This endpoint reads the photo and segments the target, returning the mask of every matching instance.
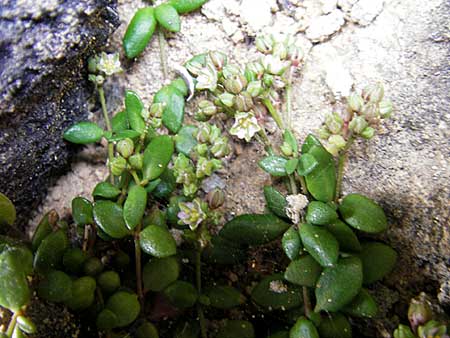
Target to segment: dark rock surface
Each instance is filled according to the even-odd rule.
[[[38,203],[49,183],[67,169],[71,148],[63,142],[61,136],[64,129],[87,116],[87,101],[92,91],[87,81],[85,62],[88,56],[105,44],[108,37],[118,25],[118,16],[115,10],[117,0],[54,0],[36,1],[0,0],[0,190],[12,199],[18,209],[19,221],[24,221],[29,214]]]

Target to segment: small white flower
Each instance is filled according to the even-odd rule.
[[[100,57],[98,62],[97,67],[98,70],[103,72],[108,76],[121,72],[122,70],[119,58],[119,53],[107,54],[103,52],[102,51],[101,57]]]
[[[261,62],[264,68],[269,74],[276,75],[282,75],[291,64],[291,62],[289,61],[284,61],[282,60],[278,57],[271,55],[266,55],[262,60]]]
[[[248,143],[254,135],[261,130],[261,128],[258,123],[256,118],[252,112],[240,112],[235,115],[235,122],[230,130],[230,134],[234,135],[241,139],[245,139]]]
[[[212,66],[208,64],[207,67],[203,68],[200,72],[197,78],[197,82],[196,87],[197,90],[207,89],[211,91],[214,91],[217,87],[218,75],[216,69]]]
[[[286,198],[287,203],[288,203],[285,209],[287,216],[291,219],[294,224],[298,224],[300,220],[301,216],[304,212],[303,210],[306,208],[309,202],[306,196],[302,194],[299,194],[295,195],[288,195]]]

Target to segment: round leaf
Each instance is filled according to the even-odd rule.
[[[163,3],[155,8],[155,17],[159,24],[163,27],[169,31],[174,32],[179,32],[181,27],[180,18],[177,11],[174,7],[167,3]]]
[[[339,253],[339,244],[332,234],[323,228],[305,223],[301,225],[299,231],[301,239],[305,249],[321,266],[326,267],[333,266],[337,262]]]
[[[184,114],[185,102],[183,95],[175,88],[171,86],[164,86],[155,94],[153,102],[156,103],[160,103],[164,104],[164,109],[162,115],[162,123],[173,133],[177,133],[182,126],[184,118]]]
[[[130,125],[132,129],[139,133],[143,133],[145,129],[145,124],[144,120],[142,116],[142,112],[144,109],[144,105],[141,100],[137,93],[130,90],[125,91],[125,104],[127,115],[128,120]]]
[[[267,206],[271,212],[272,212],[279,217],[286,218],[288,218],[285,211],[287,204],[286,198],[277,190],[274,188],[270,186],[265,186],[264,189],[264,194]]]
[[[357,251],[355,252],[361,251],[361,245],[355,233],[351,229],[350,227],[340,220],[337,220],[333,223],[325,226],[325,229],[329,231],[337,240],[339,244],[340,249],[344,251]]]
[[[162,258],[174,255],[176,252],[176,243],[174,239],[168,230],[158,226],[150,225],[143,230],[140,234],[140,246],[146,253],[159,258]]]
[[[96,287],[96,283],[94,278],[88,276],[84,276],[72,282],[72,297],[64,302],[68,307],[73,310],[82,310],[87,308],[93,304],[94,300],[94,296]]]
[[[286,163],[285,169],[287,174],[290,175],[294,173],[298,165],[299,161],[297,158],[292,158],[294,159],[289,159]]]
[[[180,273],[180,269],[178,261],[175,257],[167,257],[165,258],[154,258],[149,261],[144,267],[143,272],[143,276],[144,288],[147,290],[158,292],[163,290],[178,279]]]
[[[31,295],[27,280],[22,268],[18,268],[13,254],[12,256],[9,251],[5,251],[0,254],[0,306],[8,309],[12,311],[17,311],[24,305],[28,303]]]
[[[48,218],[52,218],[57,215],[55,210],[51,210],[43,216],[41,220],[35,230],[32,237],[32,250],[35,252],[45,237],[47,237],[53,230]]]
[[[335,312],[340,310],[346,305],[358,294],[361,289],[363,276],[362,265],[361,261],[358,257],[341,258],[334,267],[325,268],[320,277],[316,285],[315,293],[317,302],[315,310],[317,312],[321,310]]]
[[[147,321],[145,321],[137,328],[136,333],[136,338],[159,338],[159,336],[157,328],[151,323]]]
[[[169,0],[169,4],[170,4],[176,9],[179,14],[184,14],[195,10],[199,8],[205,3],[209,0]]]
[[[362,289],[359,293],[351,302],[342,309],[343,312],[353,317],[361,317],[372,318],[376,315],[378,311],[378,307],[374,298],[370,294],[366,289]]]
[[[134,294],[122,291],[119,291],[110,297],[107,302],[105,308],[110,310],[115,314],[117,318],[115,327],[123,327],[128,325],[132,323],[138,316],[140,312],[140,305],[136,294]]]
[[[387,245],[377,242],[370,242],[362,244],[362,250],[359,256],[362,262],[364,279],[364,284],[370,284],[381,279],[392,271],[395,265],[397,258],[397,252]]]
[[[206,291],[206,295],[208,296],[211,306],[216,308],[223,309],[229,309],[241,305],[244,301],[244,297],[239,291],[234,288],[230,286],[216,286],[211,288]]]
[[[98,141],[102,138],[104,131],[96,124],[92,122],[79,122],[66,130],[64,134],[64,139],[70,142],[77,144],[86,144],[93,143]]]
[[[161,135],[152,139],[152,140],[146,148],[144,154],[144,167],[143,169],[144,179],[153,180],[157,178],[165,171],[167,166],[171,159],[172,155],[174,151],[174,145],[173,141],[170,136],[165,135]]]
[[[222,327],[218,334],[216,338],[254,338],[255,334],[253,326],[250,322],[241,320],[227,320],[224,327]]]
[[[295,324],[291,329],[289,333],[289,338],[319,338],[319,334],[316,328],[312,322],[306,318],[304,317],[300,317]]]
[[[325,203],[318,201],[313,201],[308,204],[306,215],[306,221],[311,224],[324,225],[329,224],[337,220],[338,216],[335,210]]]
[[[120,277],[118,273],[114,271],[105,271],[98,276],[97,281],[98,286],[100,287],[102,291],[108,294],[109,294],[115,291],[120,287],[121,283]]]
[[[179,131],[175,137],[174,139],[177,152],[182,153],[187,156],[190,156],[190,154],[192,150],[197,144],[197,140],[194,136],[198,128],[196,126],[190,125],[184,125]]]
[[[141,222],[146,208],[147,202],[147,191],[143,187],[135,185],[128,191],[128,196],[124,204],[123,213],[125,222],[128,229],[132,230]]]
[[[51,302],[64,302],[72,297],[72,280],[68,275],[61,271],[54,270],[48,273],[43,280],[39,283],[38,290],[38,296],[41,298]]]
[[[288,160],[280,156],[271,155],[266,157],[259,161],[259,166],[265,171],[273,176],[277,176],[279,177],[286,176],[287,174],[286,169],[286,165]]]
[[[96,322],[97,327],[101,330],[106,330],[111,329],[115,327],[118,319],[114,312],[108,309],[104,309],[98,314]]]
[[[272,215],[247,214],[238,216],[224,225],[220,232],[220,235],[231,241],[241,244],[256,245],[267,243],[276,239],[282,235],[289,227],[289,224]]]
[[[289,259],[293,260],[299,257],[301,249],[302,250],[303,249],[299,233],[298,232],[294,227],[290,227],[283,235],[282,240],[282,247],[285,253],[288,257]]]
[[[16,210],[13,204],[9,198],[5,195],[1,193],[0,194],[0,226],[4,223],[11,225],[13,224],[16,218]]]
[[[121,191],[114,185],[108,182],[99,182],[95,187],[92,193],[93,197],[99,197],[107,199],[114,199],[119,195]]]
[[[64,253],[68,246],[69,242],[66,233],[61,229],[55,232],[54,232],[49,235],[42,241],[35,254],[33,263],[34,269],[38,272],[45,272],[57,268],[61,265]]]
[[[298,164],[297,171],[298,175],[303,176],[305,176],[309,174],[318,166],[319,162],[310,154],[306,153],[301,156]]]
[[[77,197],[72,200],[72,215],[73,219],[76,224],[81,226],[89,224],[93,224],[93,209],[92,205],[90,201],[82,197]]]
[[[331,154],[326,151],[324,147],[320,146],[312,145],[307,153],[314,157],[318,163],[310,173],[305,176],[306,185],[308,190],[315,199],[324,202],[329,202],[333,200],[335,196],[336,186],[336,175],[334,159]]]
[[[284,278],[291,283],[303,286],[311,287],[315,286],[320,275],[322,271],[322,268],[317,262],[314,258],[309,255],[306,255],[292,261],[288,266],[284,274]]]
[[[123,39],[123,45],[127,58],[133,58],[137,56],[144,50],[151,38],[153,34],[156,27],[156,20],[154,16],[154,11],[153,7],[148,7],[137,10],[129,24]]]
[[[108,235],[113,238],[119,239],[124,237],[130,234],[130,233],[126,226],[125,222],[123,218],[123,212],[122,207],[113,202],[109,201],[102,201],[104,200],[96,202],[93,209],[93,213],[95,222],[100,229]]]
[[[170,303],[179,308],[186,308],[194,306],[198,298],[198,293],[194,286],[188,282],[182,281],[176,281],[173,283],[164,290],[164,294],[170,302]]]
[[[318,328],[319,333],[321,338],[352,338],[352,331],[351,326],[349,322],[345,316],[340,313],[336,313],[334,314],[328,314],[322,319],[321,323]]]
[[[345,222],[351,226],[359,230],[370,233],[378,233],[387,229],[387,219],[381,207],[372,200],[360,194],[350,194],[345,196],[339,206],[339,210]]]

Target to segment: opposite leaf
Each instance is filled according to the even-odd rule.
[[[13,204],[7,196],[2,193],[0,193],[0,226],[4,223],[11,225],[13,224],[16,218],[16,210]]]
[[[122,207],[115,203],[110,201],[101,200],[95,203],[93,210],[94,220],[98,227],[109,236],[117,239],[122,238],[130,234],[130,233],[126,226],[123,216],[123,211]]]
[[[93,143],[98,141],[102,138],[104,131],[93,122],[80,122],[68,128],[63,135],[64,139],[70,142],[77,144],[86,144]]]
[[[135,185],[129,189],[128,196],[124,204],[123,215],[126,225],[129,230],[133,230],[142,220],[147,204],[147,191],[141,186]]]
[[[169,0],[169,4],[173,6],[177,11],[180,14],[184,14],[195,10],[199,8],[205,3],[209,0]]]
[[[137,56],[144,50],[151,38],[153,34],[156,27],[156,20],[154,16],[154,9],[151,7],[147,7],[138,10],[130,22],[128,26],[125,34],[123,40],[123,45],[127,58],[131,59]]]
[[[180,18],[175,8],[169,4],[163,3],[155,8],[155,16],[159,24],[166,29],[171,32],[179,32],[181,27]]]
[[[305,223],[300,225],[299,233],[305,249],[322,267],[329,267],[335,265],[338,259],[339,251],[339,244],[332,234],[325,229],[321,227]]]
[[[175,88],[171,86],[166,86],[162,88],[155,94],[153,102],[156,103],[160,103],[164,104],[164,109],[162,115],[162,123],[173,133],[177,133],[182,126],[184,118],[184,114],[185,102],[183,95]]]
[[[150,143],[146,148],[144,152],[144,165],[143,169],[144,179],[149,180],[153,180],[157,178],[165,171],[167,166],[171,159],[172,155],[174,151],[174,145],[173,141],[171,137],[167,135],[161,135],[152,139]]]
[[[176,243],[174,239],[168,230],[164,228],[154,225],[150,225],[143,230],[140,234],[140,245],[144,252],[153,256],[160,258],[162,258],[174,255],[176,252]]]
[[[127,115],[128,120],[130,125],[132,129],[139,133],[143,133],[145,129],[145,124],[144,120],[142,116],[142,112],[145,108],[139,96],[134,92],[128,89],[125,94],[125,104]]]
[[[280,156],[271,155],[266,157],[259,161],[259,166],[265,171],[273,176],[281,177],[287,175],[286,169],[286,165],[288,161],[288,160]]]

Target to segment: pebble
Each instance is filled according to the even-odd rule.
[[[369,25],[381,12],[383,9],[384,0],[360,0],[353,6],[350,15],[352,21],[359,24],[363,26]]]
[[[222,21],[222,25],[223,29],[227,35],[228,36],[232,36],[238,29],[238,25],[237,23],[232,21],[226,17],[224,17]]]
[[[236,44],[240,42],[244,41],[245,38],[244,35],[241,30],[238,30],[231,38],[232,41]]]
[[[321,9],[323,13],[324,14],[328,14],[335,10],[337,5],[337,0],[321,0]]]
[[[313,19],[309,27],[306,31],[307,38],[314,42],[322,42],[328,39],[331,35],[339,30],[343,26],[345,22],[344,15],[342,11],[336,9],[336,10],[327,15],[323,15]]]
[[[326,76],[325,80],[327,85],[333,94],[336,99],[349,96],[352,87],[354,82],[352,77],[349,71],[344,66],[340,61],[331,60],[326,66]]]
[[[251,31],[257,32],[264,28],[272,23],[272,9],[274,5],[274,0],[243,0],[240,7],[240,15],[242,19],[248,26]]]

